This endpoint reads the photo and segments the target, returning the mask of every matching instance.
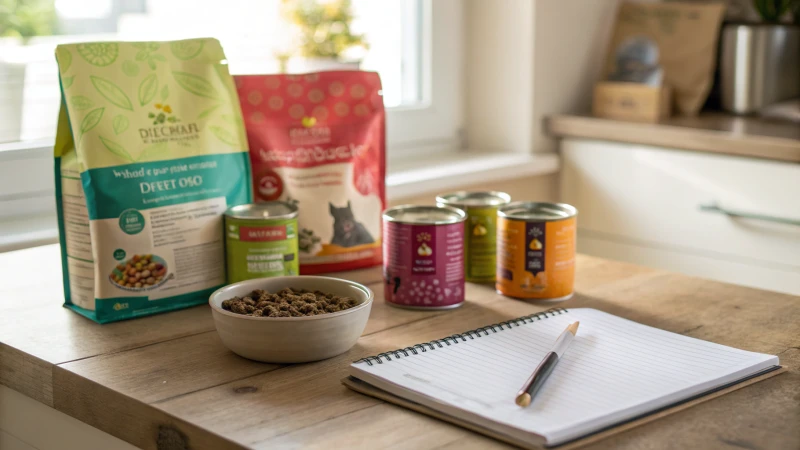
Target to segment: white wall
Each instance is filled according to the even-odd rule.
[[[544,134],[543,119],[549,115],[563,113],[582,113],[590,111],[593,86],[600,77],[605,62],[606,48],[615,20],[618,0],[535,0],[533,64],[533,113],[531,120],[533,127],[533,150],[539,152],[557,151],[557,142]]]
[[[464,49],[466,65],[465,79],[467,88],[466,101],[466,126],[467,146],[472,150],[530,152],[533,146],[530,118],[533,113],[533,20],[535,0],[502,0],[498,1],[470,0],[466,5],[466,45]]]
[[[607,43],[615,17],[618,0],[504,0],[500,1],[468,0],[466,16],[467,106],[466,124],[467,142],[470,149],[528,152],[554,152],[558,148],[555,141],[543,133],[542,119],[551,114],[589,112],[592,88],[602,69]]]

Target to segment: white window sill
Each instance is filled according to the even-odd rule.
[[[0,222],[0,253],[24,248],[56,243],[58,242],[58,236],[57,221],[55,211],[53,213],[28,217],[20,219],[7,219]]]
[[[390,161],[386,180],[387,188],[387,196],[390,201],[416,196],[429,194],[433,195],[446,191],[478,183],[482,184],[524,177],[552,174],[559,170],[560,162],[559,156],[554,153],[523,154],[518,153],[478,152],[441,153],[430,157],[411,158],[401,161]]]
[[[553,153],[537,154],[502,153],[448,153],[402,161],[391,162],[387,176],[387,198],[394,200],[427,194],[432,195],[457,188],[461,188],[473,183],[489,183],[495,181],[556,173],[560,163],[558,155]],[[56,217],[54,213],[20,219],[0,221],[0,252],[3,252],[59,242]]]

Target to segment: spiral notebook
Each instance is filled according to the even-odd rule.
[[[432,415],[523,447],[556,446],[651,417],[664,415],[665,411],[682,408],[777,373],[780,368],[778,356],[745,351],[657,329],[593,309],[580,308],[552,310],[469,331],[442,339],[380,354],[354,362],[344,383],[351,388]],[[580,327],[575,339],[528,408],[519,408],[514,401],[517,392],[566,326],[580,320]]]

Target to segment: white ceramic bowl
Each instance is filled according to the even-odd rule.
[[[315,276],[286,276],[247,280],[223,287],[212,293],[209,302],[216,328],[224,345],[235,353],[246,358],[269,363],[299,363],[325,359],[344,353],[354,345],[362,333],[369,317],[374,295],[370,289],[360,284],[343,279]],[[306,317],[255,317],[237,314],[222,309],[222,302],[233,297],[244,297],[258,288],[272,293],[287,288],[316,290],[356,299],[359,304],[347,310]]]

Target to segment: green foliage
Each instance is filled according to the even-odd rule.
[[[55,32],[56,17],[54,5],[54,0],[0,0],[0,37],[17,37],[26,40],[35,36],[51,35]]]
[[[791,8],[793,3],[798,3],[797,0],[753,0],[753,4],[756,10],[764,21],[768,23],[775,23],[779,22],[782,16]]]
[[[350,27],[353,17],[352,9],[350,0],[326,0],[321,2],[317,0],[283,0],[284,12],[297,27],[299,34],[299,49],[302,56],[309,57],[339,58],[347,50],[354,47],[369,48],[364,35],[351,33]]]

